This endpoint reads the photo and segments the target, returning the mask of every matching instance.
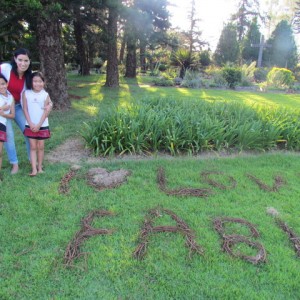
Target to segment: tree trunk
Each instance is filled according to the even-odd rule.
[[[117,44],[117,29],[118,11],[116,8],[110,7],[109,10],[108,25],[107,29],[108,39],[108,49],[107,64],[107,68],[106,81],[105,86],[110,87],[118,87],[119,85],[118,61]]]
[[[132,33],[128,35],[127,40],[127,47],[126,66],[125,77],[130,78],[136,78],[136,40],[134,34],[132,34]]]
[[[88,75],[90,74],[89,67],[90,67],[88,61],[86,52],[86,47],[83,38],[83,29],[82,22],[80,14],[80,9],[79,7],[75,5],[74,10],[75,10],[74,31],[74,32],[76,43],[77,52],[79,56],[80,68],[80,74],[83,75]]]
[[[140,61],[141,71],[144,73],[146,73],[147,69],[146,60],[146,44],[142,42],[140,42]]]
[[[61,35],[61,29],[58,17],[52,14],[51,18],[46,18],[48,17],[42,14],[38,18],[37,29],[38,45],[40,58],[41,68],[47,82],[46,88],[56,109],[65,109],[70,107],[70,100],[68,99],[67,84],[66,73],[64,63],[64,56]]]
[[[126,39],[124,34],[122,41],[120,50],[119,59],[119,63],[121,63],[122,64],[124,60],[124,56],[126,44]]]

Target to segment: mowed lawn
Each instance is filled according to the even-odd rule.
[[[9,173],[9,166],[5,156],[0,181],[0,299],[300,299],[300,260],[295,250],[298,239],[290,240],[288,234],[277,224],[280,219],[296,236],[300,237],[299,201],[300,183],[300,153],[282,151],[267,153],[238,153],[232,156],[213,152],[195,156],[183,156],[171,157],[167,155],[112,157],[90,164],[83,159],[77,163],[82,167],[77,172],[71,172],[69,163],[45,163],[46,173],[31,179],[28,175],[30,166],[26,158],[22,136],[16,132],[21,171],[13,177]],[[240,92],[224,90],[205,90],[153,87],[148,77],[140,77],[136,80],[126,81],[122,77],[120,89],[103,88],[104,78],[95,75],[84,77],[69,75],[69,83],[72,107],[68,112],[53,112],[50,117],[52,137],[46,144],[47,154],[71,137],[80,137],[79,132],[83,123],[96,118],[99,112],[130,104],[137,100],[153,97],[192,99],[214,103],[222,101],[237,101],[257,109],[260,105],[298,111],[300,107],[300,95]],[[96,210],[107,211],[113,214],[102,217],[95,217],[90,224],[92,228],[113,230],[109,234],[90,236],[80,246],[81,257],[74,259],[70,266],[66,266],[65,256],[67,247],[82,227],[81,220]],[[94,167],[106,168],[109,172],[124,169],[130,172],[126,182],[113,189],[98,190],[88,184],[88,171]],[[242,242],[228,245],[235,257],[224,251],[223,239],[215,227],[217,218],[225,219],[223,236],[235,235],[242,236]],[[187,227],[195,244],[202,250],[193,252],[186,242]],[[165,175],[165,189],[158,185],[158,170],[163,170]],[[207,197],[199,197],[195,194],[183,195],[187,191],[208,190]],[[146,242],[142,259],[134,257],[142,242]],[[237,256],[241,255],[257,258],[261,252],[260,260],[251,262]],[[249,229],[252,224],[256,230],[257,236]],[[242,222],[229,222],[236,219]]]

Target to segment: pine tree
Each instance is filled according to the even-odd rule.
[[[214,60],[217,65],[221,66],[227,63],[228,62],[236,63],[238,61],[239,51],[239,45],[237,39],[237,34],[236,27],[231,23],[227,23],[229,24],[225,25],[222,31],[216,50],[213,56]]]

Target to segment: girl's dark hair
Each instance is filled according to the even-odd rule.
[[[16,65],[15,58],[16,58],[20,55],[27,55],[30,60],[30,51],[24,48],[19,48],[13,52],[13,57],[11,61],[12,69],[16,76],[18,76],[17,67],[17,63]],[[29,90],[31,87],[31,79],[32,67],[31,60],[28,69],[24,72],[26,86]]]
[[[33,78],[36,77],[40,77],[44,83],[45,81],[45,79],[43,73],[39,71],[35,71],[37,72],[33,72],[31,75],[31,82]]]
[[[0,73],[0,78],[2,79],[7,83],[8,82],[4,75]]]

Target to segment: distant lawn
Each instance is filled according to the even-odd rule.
[[[168,157],[156,156],[146,159],[140,157],[110,158],[91,165],[81,161],[81,169],[67,180],[66,175],[70,174],[70,166],[64,162],[53,164],[45,162],[46,173],[31,179],[28,175],[30,169],[21,135],[16,132],[21,164],[20,172],[12,177],[9,173],[9,167],[5,156],[0,179],[0,299],[212,299],[300,299],[300,261],[288,236],[276,223],[276,217],[269,215],[266,210],[277,211],[281,220],[299,237],[300,233],[299,213],[300,209],[300,164],[299,153],[280,152],[255,155],[242,153],[231,157],[223,157],[222,152],[209,155]],[[120,105],[126,105],[144,97],[188,98],[214,102],[223,101],[239,101],[251,106],[261,105],[276,106],[295,110],[299,109],[299,95],[254,93],[216,90],[193,90],[177,88],[159,88],[147,85],[149,78],[140,77],[137,81],[121,79],[121,87],[116,89],[103,88],[104,78],[94,75],[86,77],[71,75],[69,79],[70,94],[75,95],[70,112],[52,112],[49,120],[53,136],[46,144],[47,153],[70,137],[77,136],[83,122],[96,118],[99,112]],[[245,235],[251,243],[260,243],[266,253],[265,262],[253,264],[240,258],[231,256],[222,250],[222,239],[215,229],[214,220],[218,217],[228,217],[250,222],[259,233],[258,237],[250,236],[249,226],[229,222],[225,224],[224,235]],[[74,260],[72,267],[66,268],[64,258],[67,246],[81,227],[81,220],[91,212],[99,209],[114,212],[114,216],[93,219],[91,227],[113,229],[113,234],[94,236],[84,242],[81,247],[82,256]],[[127,182],[116,188],[99,191],[87,184],[87,171],[93,167],[102,167],[110,171],[125,169],[131,172]],[[177,233],[172,232],[177,222],[166,214],[164,209],[170,210],[189,228],[196,244],[202,247],[204,255],[196,254],[190,256],[183,233],[186,228],[182,225]],[[157,217],[151,224],[153,231],[149,231],[143,260],[135,259],[133,254],[142,241],[141,232],[151,220],[150,209],[157,209]],[[244,243],[231,244],[234,255],[243,254],[254,258],[258,252]],[[178,195],[201,189],[210,190],[207,197],[186,196]],[[165,171],[165,188],[158,187],[158,169]],[[59,192],[60,186],[67,182],[69,194]],[[168,226],[166,232],[161,232],[161,226]]]

